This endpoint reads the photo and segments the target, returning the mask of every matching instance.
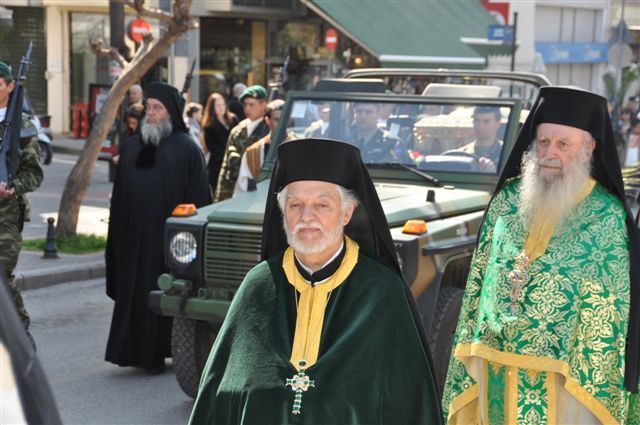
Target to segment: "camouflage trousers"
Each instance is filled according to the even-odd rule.
[[[30,319],[25,307],[20,291],[17,286],[13,273],[15,269],[21,247],[22,236],[17,227],[11,224],[3,223],[0,226],[0,263],[5,270],[8,286],[16,307],[17,311],[22,322],[26,329],[28,329]]]

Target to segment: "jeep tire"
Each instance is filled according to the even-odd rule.
[[[171,343],[171,349],[173,360],[173,366],[177,381],[184,393],[190,397],[195,398],[198,390],[201,375],[203,371],[211,349],[214,340],[217,335],[217,331],[212,330],[210,325],[206,322],[193,320],[180,317],[174,317],[173,321]]]
[[[443,393],[448,368],[456,329],[461,307],[463,295],[463,290],[455,287],[445,287],[440,289],[437,301],[436,308],[429,336],[429,341],[431,349],[433,362],[433,367],[436,374],[435,378],[439,393]]]

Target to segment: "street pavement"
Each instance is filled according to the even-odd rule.
[[[194,401],[183,393],[176,381],[172,361],[167,359],[165,373],[150,374],[134,367],[119,367],[104,360],[106,343],[108,338],[114,302],[105,295],[104,278],[65,283],[35,290],[25,291],[23,297],[31,318],[30,330],[37,345],[37,353],[46,374],[58,407],[63,423],[67,425],[102,425],[187,424]]]
[[[26,223],[23,232],[24,240],[47,237],[47,220],[50,216],[56,219],[62,193],[67,177],[84,145],[85,140],[69,138],[63,135],[55,135],[52,146],[54,151],[52,164],[43,167],[45,177],[42,185],[36,192],[30,193],[28,197],[31,208],[31,222]],[[32,289],[62,283],[104,277],[105,273],[104,252],[81,255],[58,254],[59,259],[43,259],[43,253],[22,250],[15,273],[17,282],[21,289]],[[81,205],[77,230],[81,233],[103,235],[107,233],[109,210],[109,198],[113,184],[108,181],[108,162],[97,160],[94,170],[91,183],[85,195]]]

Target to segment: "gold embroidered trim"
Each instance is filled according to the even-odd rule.
[[[459,412],[470,403],[478,399],[478,384],[474,384],[467,389],[451,400],[450,409],[448,415],[447,422],[451,423],[455,414]]]
[[[514,424],[518,422],[518,395],[519,369],[516,367],[506,366],[505,369],[506,376],[505,391],[505,411],[505,424]]]
[[[578,383],[570,374],[570,368],[568,364],[559,360],[547,358],[522,355],[511,353],[505,353],[478,343],[471,344],[458,344],[455,348],[454,356],[467,367],[466,359],[473,356],[501,363],[507,366],[517,367],[561,374],[565,379],[564,387],[569,393],[592,413],[603,423],[610,424],[619,424],[603,404],[599,401]]]
[[[483,388],[484,396],[483,394],[484,404],[484,409],[481,409],[484,422],[484,424],[490,424],[489,419],[489,399],[488,390],[489,384],[488,386],[489,376],[489,362],[483,359],[484,378],[483,381]]]
[[[289,247],[285,252],[282,265],[286,276],[289,282],[300,294],[292,351],[290,361],[293,366],[299,371],[299,360],[305,360],[307,370],[317,362],[325,312],[329,297],[332,291],[345,281],[354,269],[358,259],[359,245],[349,238],[345,237],[346,252],[339,269],[325,282],[319,285],[312,286],[305,281],[296,268],[293,249]]]
[[[555,373],[551,373],[547,372],[547,383],[546,381],[547,389],[547,408],[548,406],[547,423],[549,425],[556,425],[557,420],[556,407],[557,409],[556,398],[556,377]]]

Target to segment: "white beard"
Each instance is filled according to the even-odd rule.
[[[286,234],[288,244],[293,248],[295,252],[303,254],[316,254],[322,252],[332,245],[335,244],[342,239],[343,235],[344,226],[336,226],[335,228],[327,230],[319,223],[304,224],[298,224],[291,232],[285,221],[283,226]],[[320,230],[322,236],[318,240],[312,241],[305,240],[299,237],[298,232],[300,229],[305,227],[311,227]]]
[[[158,145],[162,139],[170,135],[173,131],[172,122],[168,119],[164,120],[157,124],[153,124],[148,122],[145,116],[142,121],[141,130],[141,138],[144,144],[147,145],[152,144],[150,145],[158,146]]]
[[[538,160],[536,156],[535,141],[523,157],[520,188],[519,210],[527,228],[533,218],[537,213],[544,214],[557,222],[557,226],[561,226],[567,218],[571,216],[575,203],[575,198],[584,187],[589,179],[591,168],[591,155],[586,145],[568,166],[562,166],[558,175],[551,174],[539,166],[543,164],[554,165],[560,165],[559,160],[547,161],[543,159]]]

